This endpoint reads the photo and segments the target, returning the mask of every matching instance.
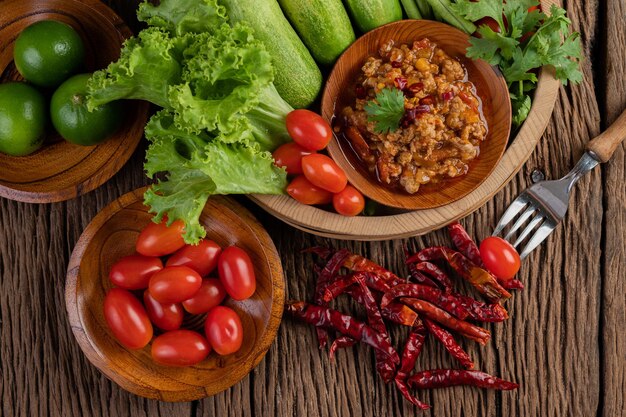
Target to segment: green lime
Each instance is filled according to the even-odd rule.
[[[21,156],[29,154],[40,148],[43,143],[47,114],[46,101],[42,94],[30,85],[23,83],[13,82],[11,83],[0,84],[0,152],[15,156]]]
[[[54,93],[51,100],[50,111],[53,126],[64,139],[75,144],[88,146],[101,143],[117,131],[124,118],[122,101],[115,101],[95,108],[92,112],[88,111],[86,102],[87,90],[87,82],[92,74],[80,74],[74,76],[63,83]]]
[[[45,87],[56,87],[83,67],[85,53],[82,39],[74,29],[68,25],[54,20],[46,20],[32,24],[22,31],[15,42],[14,61],[19,72],[26,80],[38,86]]]

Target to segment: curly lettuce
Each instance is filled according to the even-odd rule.
[[[166,216],[170,224],[179,219],[185,223],[185,241],[195,243],[206,234],[198,219],[208,198],[215,194],[242,194],[249,193],[282,194],[286,185],[286,172],[275,166],[270,151],[289,140],[284,117],[293,109],[280,96],[273,85],[274,69],[263,43],[254,38],[250,29],[241,23],[230,26],[223,8],[214,0],[162,0],[157,7],[145,1],[138,10],[138,18],[150,26],[125,43],[119,60],[93,75],[89,83],[89,104],[94,107],[117,99],[140,99],[149,101],[164,109],[151,118],[144,131],[150,144],[144,166],[147,176],[158,180],[145,194],[144,199],[157,222]]]

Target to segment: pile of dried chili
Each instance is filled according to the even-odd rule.
[[[374,348],[377,370],[385,382],[393,381],[404,397],[419,408],[426,409],[430,407],[411,394],[409,388],[425,389],[463,385],[504,390],[516,389],[518,385],[473,369],[474,362],[453,336],[453,332],[484,345],[488,342],[491,333],[473,322],[499,322],[508,318],[508,313],[501,303],[511,296],[508,290],[524,287],[518,280],[500,281],[484,267],[476,244],[458,222],[447,227],[456,250],[442,246],[427,248],[407,257],[410,275],[404,279],[370,260],[343,249],[336,251],[320,247],[307,250],[321,257],[321,265],[316,268],[318,276],[313,303],[292,300],[286,304],[286,311],[296,318],[316,327],[320,348],[327,345],[330,330],[337,336],[329,348],[331,359],[337,350],[362,342]],[[414,372],[415,364],[428,334],[432,334],[464,369],[437,369]],[[365,308],[367,323],[328,307],[328,303],[343,294],[348,295]],[[438,262],[444,262],[458,275],[468,282],[486,298],[486,302],[455,292],[452,278]],[[410,327],[409,335],[400,354],[393,346],[384,321]]]

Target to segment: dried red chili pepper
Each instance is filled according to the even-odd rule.
[[[449,292],[452,290],[453,286],[452,281],[444,271],[436,265],[430,262],[422,262],[415,264],[413,264],[416,270],[423,272],[433,278],[443,286],[446,291]]]
[[[493,276],[487,271],[479,267],[472,262],[460,253],[449,248],[439,246],[424,249],[410,257],[406,262],[422,262],[443,259],[447,261],[457,273],[469,282],[479,291],[493,301],[497,301],[503,298],[508,298],[512,295],[503,288]]]
[[[470,370],[435,369],[435,370],[421,371],[412,376],[408,380],[409,387],[420,389],[439,388],[463,385],[502,390],[510,390],[517,389],[520,385],[490,375],[480,371]]]
[[[291,314],[295,317],[305,322],[316,326],[334,330],[344,335],[349,336],[358,341],[361,341],[386,354],[394,364],[399,363],[399,358],[397,353],[393,347],[385,340],[384,336],[367,325],[349,316],[327,307],[310,304],[300,301],[290,301],[285,304],[285,311]]]
[[[405,297],[416,298],[430,302],[462,320],[468,317],[469,313],[454,295],[448,294],[438,289],[419,284],[408,283],[395,286],[389,291],[385,293],[381,301],[381,308],[385,307],[392,301],[398,298]]]
[[[343,266],[353,271],[358,272],[370,272],[382,277],[385,281],[390,282],[388,281],[394,282],[394,280],[402,280],[399,277],[390,271],[370,260],[362,256],[354,254],[350,254],[344,261]]]
[[[356,344],[358,342],[351,337],[347,336],[341,336],[333,341],[329,349],[329,358],[331,361],[334,360],[335,352],[339,349],[350,347]]]
[[[408,266],[410,275],[409,280],[412,279],[421,284],[426,285],[433,287],[438,288],[437,283],[416,269],[415,264],[411,262]],[[404,249],[405,261],[409,258],[409,254],[408,247],[404,244],[403,251]]]
[[[469,312],[469,318],[482,322],[500,322],[508,319],[508,312],[502,305],[495,303],[488,304],[460,294],[456,294],[457,297],[462,306]]]
[[[513,290],[522,289],[524,288],[524,284],[519,280],[515,279],[511,279],[507,280],[499,280],[499,281],[503,288],[507,289],[508,290]]]
[[[425,301],[412,298],[401,298],[400,301],[406,304],[419,313],[421,313],[428,318],[441,324],[446,327],[459,333],[464,336],[476,341],[485,346],[490,337],[490,334],[488,330],[479,327],[467,322],[457,319],[445,311],[430,303]]]
[[[448,231],[455,248],[461,253],[478,266],[484,269],[484,265],[481,258],[478,246],[459,222],[454,222],[448,226]]]
[[[473,369],[474,365],[470,357],[456,341],[450,332],[440,327],[435,323],[429,319],[425,319],[424,322],[430,333],[432,333],[434,337],[440,341],[448,352],[466,369]]]
[[[401,365],[395,377],[395,384],[404,397],[413,404],[423,410],[430,409],[429,405],[422,402],[414,396],[410,394],[406,380],[407,381],[408,376],[415,366],[417,358],[421,352],[426,336],[425,327],[420,323],[416,327],[412,329],[406,342],[402,355]]]

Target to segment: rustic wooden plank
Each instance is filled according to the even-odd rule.
[[[626,336],[624,330],[626,326],[626,290],[624,261],[626,254],[624,242],[626,225],[626,189],[624,182],[626,175],[626,154],[623,144],[615,153],[611,161],[602,167],[603,188],[605,209],[603,233],[604,233],[604,248],[602,261],[602,293],[601,334],[600,343],[603,377],[600,382],[601,397],[598,415],[606,417],[622,415],[626,415],[626,402],[623,397],[626,390],[626,368],[625,364]],[[604,127],[606,127],[626,109],[626,88],[624,81],[626,74],[626,54],[623,49],[626,44],[626,4],[619,0],[608,0],[604,6],[605,22],[603,36],[604,65],[598,70],[605,74]]]

